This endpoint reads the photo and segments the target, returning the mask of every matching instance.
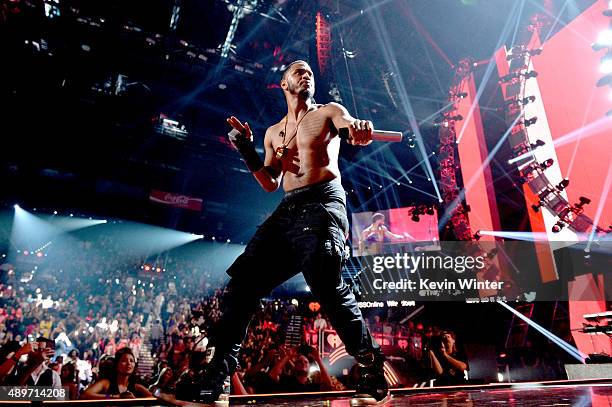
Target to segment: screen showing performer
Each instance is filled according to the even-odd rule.
[[[360,256],[399,252],[403,250],[439,250],[438,239],[439,241],[437,218],[435,212],[433,215],[425,214],[419,215],[419,221],[414,221],[410,207],[371,212],[360,212],[352,214],[352,247],[354,256]]]

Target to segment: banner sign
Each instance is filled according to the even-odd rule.
[[[177,194],[156,190],[151,190],[149,198],[151,201],[188,210],[201,211],[203,202],[203,200],[199,198],[192,197],[185,195]]]

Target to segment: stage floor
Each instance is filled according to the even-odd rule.
[[[390,407],[409,406],[426,406],[430,407],[439,406],[502,406],[507,405],[515,407],[531,406],[536,407],[568,406],[577,407],[612,407],[612,384],[593,385],[532,386],[518,385],[512,388],[500,389],[487,389],[434,391],[430,389],[424,393],[399,394],[395,393],[391,401],[385,405]],[[337,398],[311,398],[307,399],[287,398],[270,398],[263,400],[244,399],[231,401],[232,406],[247,406],[252,407],[252,405],[306,407],[350,407],[349,397],[339,397]]]

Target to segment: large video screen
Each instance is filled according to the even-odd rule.
[[[439,239],[437,213],[432,207],[420,206],[396,208],[377,211],[359,212],[352,214],[352,231],[351,229],[353,256],[375,255],[385,253],[394,253],[402,251],[412,251],[435,250],[439,249]]]

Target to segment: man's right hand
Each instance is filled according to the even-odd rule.
[[[228,124],[230,124],[235,130],[239,131],[244,138],[252,142],[253,140],[253,136],[252,132],[248,123],[246,121],[244,124],[238,119],[234,116],[230,116],[227,120]]]
[[[233,145],[242,156],[247,166],[252,173],[254,173],[260,170],[264,167],[264,164],[260,157],[256,151],[253,142],[253,135],[248,123],[242,124],[236,117],[232,116],[227,119],[227,122],[237,131],[242,135],[231,140]]]

